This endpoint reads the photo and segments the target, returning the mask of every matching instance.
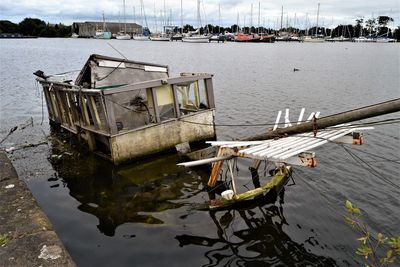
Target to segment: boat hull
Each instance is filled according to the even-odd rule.
[[[143,157],[147,155],[155,154],[169,149],[173,149],[175,145],[186,142],[190,143],[205,140],[215,139],[215,130],[213,125],[214,119],[214,110],[207,110],[188,116],[183,120],[174,120],[166,121],[161,124],[154,125],[112,136],[110,141],[111,147],[111,155],[115,164],[130,161],[134,159]],[[195,122],[193,123],[187,123],[184,120]]]
[[[259,42],[261,37],[256,34],[248,34],[238,33],[235,37],[235,42]]]
[[[134,35],[133,40],[142,41],[149,41],[150,40],[149,37],[145,36],[135,36]]]
[[[193,37],[183,37],[182,40],[183,42],[194,43],[208,43],[210,42],[210,38],[208,37],[195,37],[191,36]]]
[[[233,208],[240,203],[242,204],[246,202],[253,201],[257,201],[257,197],[265,196],[273,191],[276,195],[282,190],[287,183],[292,174],[292,170],[290,166],[286,166],[282,171],[277,173],[273,176],[272,176],[270,181],[264,185],[260,187],[236,195],[231,199],[220,198],[210,201],[209,206],[209,210],[218,210],[230,208]]]
[[[325,40],[321,38],[304,38],[303,42],[312,43],[321,43],[325,42]]]
[[[165,41],[167,42],[171,40],[169,37],[150,37],[150,40],[153,41]]]
[[[111,39],[112,35],[112,33],[110,32],[105,32],[101,31],[103,32],[96,32],[95,37],[95,39]]]
[[[127,34],[123,35],[118,35],[117,34],[116,39],[121,40],[130,40],[131,38],[131,36]]]

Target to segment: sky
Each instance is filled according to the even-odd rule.
[[[400,26],[400,0],[314,0],[303,1],[293,0],[278,1],[274,0],[255,1],[249,0],[201,0],[201,21],[203,26],[207,23],[217,25],[221,20],[221,26],[228,27],[237,23],[239,17],[239,26],[252,26],[280,27],[281,11],[283,5],[283,24],[303,28],[316,25],[318,4],[320,2],[319,25],[328,27],[346,23],[354,24],[356,18],[364,17],[366,19],[383,15],[392,17],[395,21],[391,26]],[[22,21],[26,17],[38,18],[50,23],[63,23],[69,25],[74,22],[93,21],[101,21],[103,11],[106,21],[114,22],[123,21],[123,0],[0,0],[0,20],[9,20],[15,23]],[[162,17],[169,17],[170,24],[181,25],[181,0],[143,0],[147,23],[151,29],[165,21]],[[187,0],[182,2],[182,13],[183,23],[197,26],[197,0]],[[142,24],[141,7],[141,0],[125,0],[126,21]],[[260,21],[259,18],[259,2],[260,4]],[[251,7],[253,4],[253,13]]]

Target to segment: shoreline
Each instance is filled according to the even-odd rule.
[[[32,195],[25,182],[19,178],[14,167],[4,151],[0,151],[0,202],[3,203],[0,213],[0,266],[65,266],[72,267],[76,266],[71,257],[56,233],[51,223]]]

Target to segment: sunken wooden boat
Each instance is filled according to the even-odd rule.
[[[213,92],[212,75],[208,74],[181,73],[179,77],[169,77],[169,66],[134,61],[97,55],[91,55],[74,82],[57,79],[53,76],[47,76],[41,71],[35,72],[37,81],[42,85],[51,124],[58,125],[86,141],[90,150],[100,152],[112,161],[117,164],[171,149],[176,145],[182,143],[191,143],[215,139],[214,115],[215,111],[215,105]]]

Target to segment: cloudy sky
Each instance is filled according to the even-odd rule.
[[[316,21],[317,7],[320,1],[320,25],[328,26],[346,23],[354,23],[355,19],[360,17],[369,18],[373,16],[385,15],[393,17],[396,25],[400,25],[400,0],[310,0],[306,1],[286,0],[279,1],[275,0],[262,1],[250,0],[201,0],[201,11],[202,23],[219,24],[219,7],[220,5],[221,22],[222,26],[229,26],[236,23],[239,13],[239,24],[249,26],[252,20],[254,26],[258,25],[258,8],[260,2],[260,24],[265,26],[274,27],[280,23],[281,8],[284,7],[284,26],[287,20],[290,25],[296,23],[296,27],[304,27],[308,16],[308,23],[314,25]],[[69,24],[82,21],[100,21],[104,10],[106,21],[119,21],[123,13],[123,0],[0,0],[0,20],[8,20],[17,23],[26,17],[36,17],[51,23],[60,23]],[[160,12],[164,10],[164,1],[167,17],[171,17],[173,24],[180,25],[181,11],[181,0],[143,0],[148,26],[153,29],[155,22],[154,15],[156,9],[157,17],[160,18]],[[196,25],[197,0],[185,0],[183,4],[183,23]],[[126,0],[126,16],[127,22],[133,22],[135,13],[136,22],[141,23],[140,13],[141,7],[140,0]],[[253,3],[253,12],[250,11]]]

